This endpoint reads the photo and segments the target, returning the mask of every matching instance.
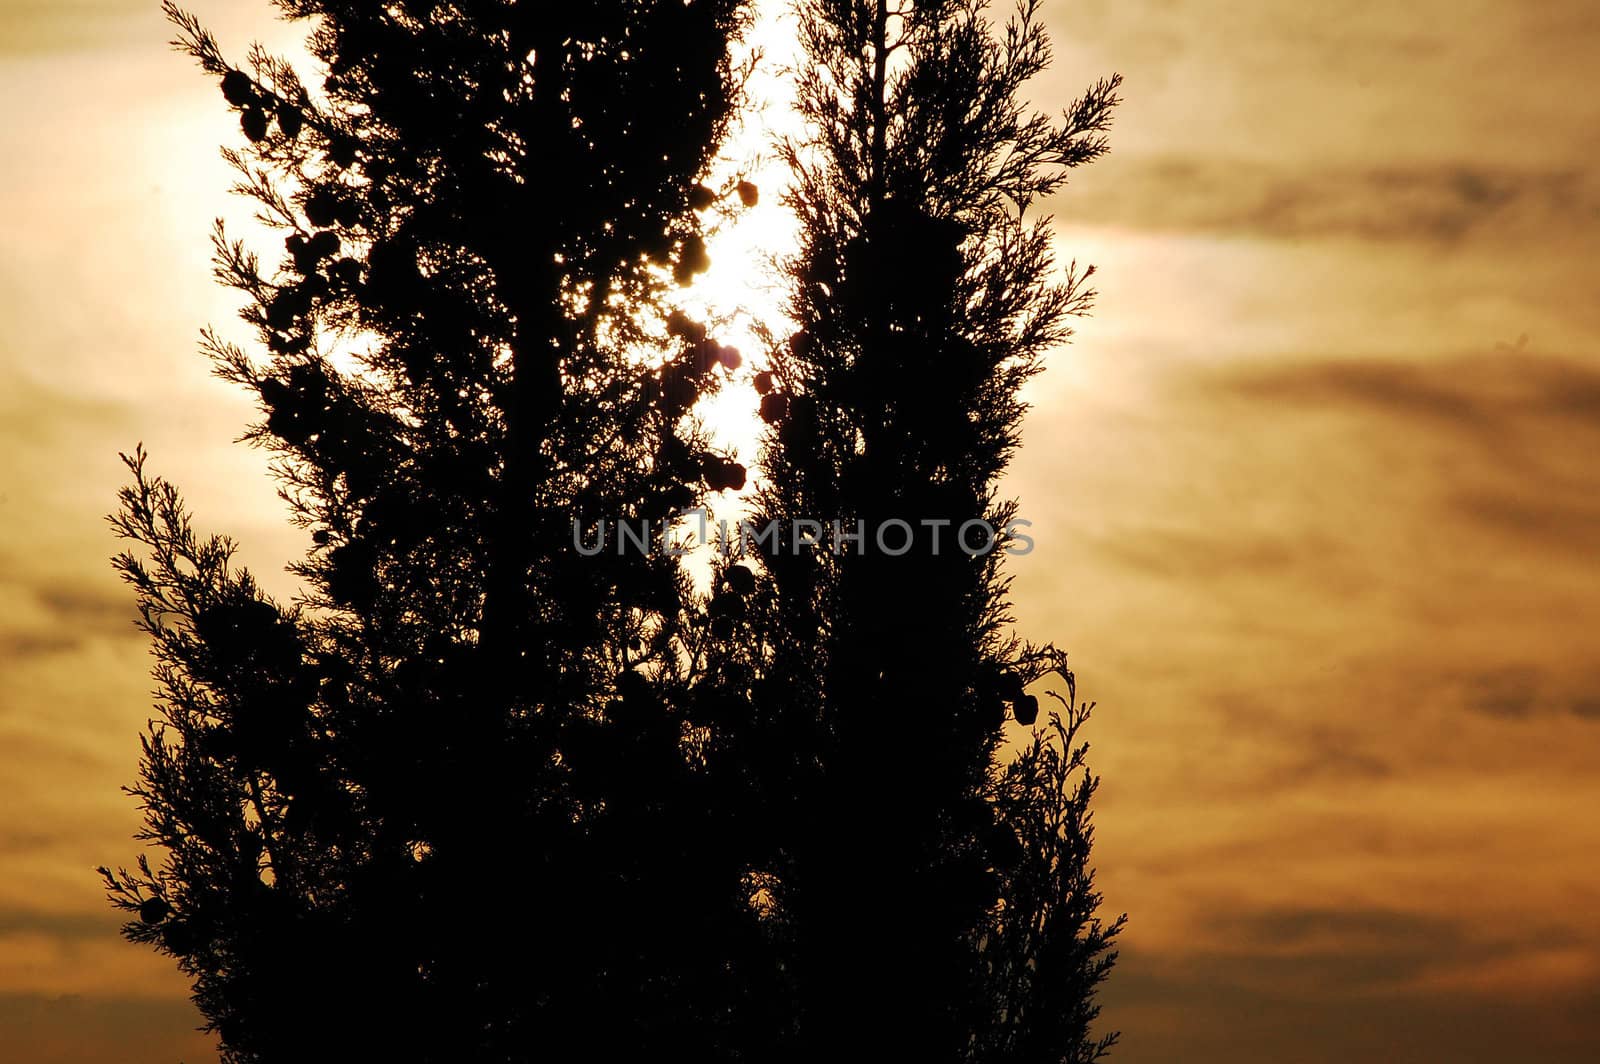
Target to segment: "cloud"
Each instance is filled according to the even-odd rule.
[[[39,564],[9,563],[0,570],[23,574],[20,579],[0,582],[0,670],[28,659],[71,653],[99,640],[128,640],[140,637],[134,594],[111,577],[108,566],[99,575],[80,571],[58,576]]]
[[[105,912],[88,913],[78,912],[63,913],[38,910],[0,907],[0,939],[19,934],[44,934],[63,941],[87,939],[101,941],[116,937],[125,917],[111,910],[108,906]]]
[[[33,379],[26,366],[0,367],[0,453],[6,454],[12,469],[0,491],[0,669],[28,658],[67,653],[93,640],[136,635],[134,599],[113,576],[108,562],[117,542],[92,509],[86,512],[85,453],[95,454],[95,476],[114,467],[116,444],[131,435],[135,408],[128,403],[79,393]],[[109,490],[99,497],[108,511],[115,499]]]
[[[1119,530],[1119,534],[1098,540],[1099,549],[1120,563],[1158,577],[1172,579],[1216,579],[1232,574],[1255,576],[1285,573],[1298,565],[1304,551],[1315,546],[1268,536],[1253,540],[1243,540],[1198,529],[1177,527],[1144,527]]]
[[[1468,708],[1492,717],[1517,719],[1529,717],[1535,705],[1538,676],[1535,670],[1525,667],[1503,670],[1474,677],[1468,681],[1465,699]]]
[[[1483,941],[1458,922],[1426,914],[1375,908],[1308,907],[1240,911],[1222,914],[1212,932],[1213,950],[1227,955],[1240,982],[1273,994],[1343,996],[1396,992],[1434,971],[1478,964],[1517,947]]]
[[[1398,639],[1394,624],[1406,612],[1476,609],[1498,584],[1499,604],[1516,606],[1543,592],[1567,594],[1593,584],[1592,553],[1600,538],[1600,468],[1591,459],[1600,442],[1600,368],[1574,359],[1510,350],[1472,355],[1260,358],[1170,368],[1153,387],[1146,412],[1095,430],[1119,465],[1082,463],[1072,472],[1048,469],[1056,483],[1071,475],[1087,496],[1101,499],[1098,521],[1073,530],[1080,543],[1120,573],[1138,576],[1138,593],[1167,596],[1149,607],[1188,620],[1182,638],[1202,637],[1208,653],[1227,653],[1224,637],[1268,638],[1288,651],[1290,636],[1348,643],[1379,623]]]
[[[80,639],[71,636],[0,631],[0,660],[14,660],[24,658],[48,656],[72,651],[82,645]]]
[[[1255,403],[1269,403],[1282,414],[1309,411],[1342,414],[1367,426],[1348,445],[1378,450],[1385,441],[1396,454],[1408,454],[1416,466],[1433,466],[1432,488],[1455,523],[1474,527],[1487,535],[1533,548],[1590,556],[1600,539],[1600,469],[1592,461],[1593,448],[1600,443],[1600,366],[1510,349],[1492,354],[1432,359],[1305,360],[1231,367],[1213,377],[1238,396]]]
[[[1313,685],[1307,690],[1281,694],[1279,699],[1266,698],[1260,690],[1231,686],[1196,698],[1218,734],[1229,737],[1227,746],[1207,751],[1204,768],[1184,786],[1219,798],[1252,800],[1295,793],[1320,793],[1327,787],[1367,786],[1396,776],[1396,761],[1406,755],[1388,743],[1373,742],[1373,735],[1353,721],[1320,712],[1307,712],[1329,694],[1326,685]]]
[[[1408,164],[1443,161],[1493,167],[1496,160],[1515,160],[1537,168],[1587,164],[1599,101],[1589,89],[1600,26],[1592,0],[1546,0],[1535,8],[1505,0],[1419,0],[1402,6],[1382,0],[1352,0],[1333,11],[1293,0],[1243,0],[1233,3],[1180,3],[1175,0],[1078,0],[1047,11],[1060,61],[1046,76],[1041,101],[1066,99],[1084,80],[1115,69],[1126,76],[1125,98],[1112,138],[1114,154],[1133,151],[1287,160],[1311,172],[1328,164],[1363,165],[1377,159]]]
[[[1133,155],[1107,158],[1092,178],[1075,183],[1049,206],[1065,222],[1168,231],[1187,231],[1282,240],[1342,238],[1372,241],[1418,241],[1445,246],[1478,239],[1493,244],[1571,241],[1576,227],[1593,226],[1600,217],[1600,184],[1578,168],[1543,171],[1433,164],[1369,169],[1329,164],[1317,167],[1228,159]]]
[[[1579,720],[1600,722],[1600,673],[1592,669],[1570,669],[1561,670],[1524,665],[1515,665],[1468,674],[1457,681],[1459,703],[1469,711],[1502,720],[1523,721],[1567,715]]]
[[[1233,1064],[1238,1061],[1294,1061],[1298,1064],[1343,1064],[1356,1058],[1411,1063],[1491,1064],[1508,1058],[1550,1064],[1579,1064],[1593,1059],[1587,1018],[1600,1001],[1582,964],[1568,964],[1569,978],[1531,993],[1508,992],[1502,984],[1471,982],[1474,974],[1540,966],[1548,947],[1489,939],[1460,924],[1392,910],[1312,908],[1217,913],[1218,944],[1201,949],[1148,951],[1125,939],[1119,963],[1105,989],[1102,1027],[1125,1030],[1115,1057],[1127,1064],[1145,1064],[1181,1060],[1189,1064]]]
[[[127,436],[145,417],[139,406],[131,402],[94,395],[90,389],[68,389],[43,377],[52,368],[50,364],[22,358],[10,351],[0,351],[8,357],[0,365],[4,388],[0,395],[0,439],[8,448],[27,447],[50,453],[74,444],[81,446],[86,436],[95,439]]]
[[[1585,693],[1574,696],[1568,704],[1569,711],[1578,718],[1600,722],[1600,689],[1592,693]]]
[[[204,1021],[192,1005],[177,996],[164,1001],[106,996],[0,993],[0,1029],[6,1032],[8,1058],[35,1064],[80,1064],[87,1061],[116,1061],[120,1064],[170,1064],[178,1060],[198,1061],[216,1058],[216,1040],[195,1030]]]
[[[1305,404],[1355,402],[1393,415],[1423,418],[1477,428],[1484,424],[1487,413],[1483,399],[1461,389],[1458,376],[1439,374],[1435,368],[1407,361],[1334,360],[1330,361],[1243,368],[1236,372],[1234,382],[1241,392],[1266,400]]]
[[[1453,506],[1457,513],[1469,521],[1542,546],[1590,560],[1600,539],[1600,499],[1592,498],[1553,499],[1524,487],[1513,487],[1502,491],[1464,491],[1454,499]]]
[[[24,55],[99,47],[116,40],[124,35],[130,21],[141,15],[148,15],[151,6],[131,0],[6,0],[0,7],[0,59],[13,55]]]
[[[1413,358],[1305,361],[1233,367],[1232,383],[1241,391],[1264,398],[1306,403],[1350,400],[1399,415],[1426,417],[1477,429],[1496,426],[1506,415],[1527,414],[1562,418],[1600,429],[1600,368],[1577,360],[1525,353],[1512,348],[1489,354],[1419,361]]]
[[[75,586],[63,583],[34,587],[34,595],[41,607],[63,626],[105,634],[130,634],[135,630],[130,622],[136,617],[132,593],[122,588],[113,594],[110,587],[98,583]]]

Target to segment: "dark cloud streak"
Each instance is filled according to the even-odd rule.
[[[1134,155],[1107,159],[1102,171],[1076,184],[1049,205],[1062,222],[1286,240],[1345,238],[1373,241],[1417,241],[1445,245],[1478,239],[1508,242],[1567,242],[1578,227],[1600,223],[1600,183],[1578,170],[1535,171],[1447,166],[1431,168],[1317,169],[1213,158],[1163,158]]]

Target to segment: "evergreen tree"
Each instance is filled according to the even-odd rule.
[[[791,313],[801,327],[757,382],[770,432],[761,509],[783,532],[764,569],[724,565],[702,603],[654,530],[628,550],[581,551],[619,517],[658,519],[744,481],[745,469],[709,448],[692,406],[737,359],[664,297],[706,268],[704,220],[734,189],[699,185],[736,111],[741,74],[728,56],[746,21],[745,0],[592,0],[552,6],[494,0],[373,4],[278,0],[286,15],[309,20],[321,88],[258,49],[237,69],[194,18],[169,6],[184,48],[219,80],[250,147],[226,153],[285,251],[272,268],[217,228],[218,276],[243,293],[266,358],[205,335],[220,373],[257,394],[265,417],[249,437],[277,454],[283,496],[314,547],[293,569],[308,590],[292,607],[272,602],[234,561],[229,540],[196,537],[177,492],[134,455],[115,528],[133,544],[117,565],[135,586],[156,653],[161,715],[145,738],[139,797],[160,862],[104,875],[133,937],[176,958],[230,1062],[367,1058],[488,1061],[641,1058],[776,1061],[877,1053],[924,1061],[1091,1061],[1107,1046],[1088,1033],[1116,929],[1095,920],[1081,706],[1063,656],[1010,639],[1000,540],[969,552],[975,518],[1003,528],[1017,511],[994,495],[1023,414],[1017,391],[1089,299],[1077,273],[1055,282],[1047,227],[1024,215],[1071,167],[1099,155],[1116,81],[1096,85],[1057,124],[1024,110],[1018,92],[1049,60],[1032,1],[998,34],[978,1],[804,0],[800,106],[813,134],[785,149],[803,229]],[[1039,708],[1025,687],[1051,673],[1067,685],[1064,714],[1007,763],[998,761],[1005,708],[1030,725]],[[841,554],[792,542],[789,529],[814,520],[866,535]]]
[[[248,438],[274,452],[283,497],[314,546],[293,569],[307,588],[303,602],[276,604],[234,562],[229,540],[196,536],[177,492],[135,456],[114,527],[132,543],[116,564],[135,587],[156,654],[160,715],[145,738],[139,797],[159,860],[103,875],[133,938],[176,958],[229,1062],[346,1059],[497,1061],[678,1055],[732,1060],[748,980],[733,961],[759,940],[739,857],[715,826],[730,815],[710,770],[716,730],[691,697],[703,620],[676,561],[651,548],[579,556],[573,519],[658,518],[743,481],[743,469],[709,449],[690,407],[716,384],[718,346],[701,325],[665,312],[664,295],[707,267],[703,225],[727,192],[700,185],[735,112],[742,76],[729,51],[747,23],[746,0],[574,0],[568,3],[278,0],[285,16],[307,20],[320,84],[257,48],[235,67],[194,17],[168,5],[183,47],[218,81],[249,145],[225,151],[264,222],[284,234],[283,254],[264,261],[217,226],[217,275],[241,293],[264,352],[251,353],[208,331],[204,344],[222,375],[258,395],[264,417]]]
[[[1100,156],[1118,79],[1096,83],[1056,121],[1028,110],[1020,93],[1050,59],[1035,0],[1024,0],[1003,28],[989,21],[984,0],[801,0],[803,51],[798,99],[807,134],[784,147],[801,234],[789,314],[799,329],[773,352],[773,370],[758,379],[768,432],[758,525],[776,521],[777,539],[764,542],[770,594],[750,618],[760,640],[751,774],[769,782],[762,811],[773,832],[759,852],[771,934],[795,999],[789,1060],[884,1058],[923,1061],[1092,1061],[1111,1044],[1090,1035],[1095,987],[1108,971],[1117,923],[1101,925],[1088,864],[1088,802],[1095,789],[1075,735],[1085,716],[1063,656],[1010,639],[1003,552],[1021,541],[1004,532],[1018,513],[995,489],[1018,440],[1022,386],[1089,304],[1088,271],[1055,271],[1048,220],[1031,217],[1029,207],[1061,186],[1069,169]],[[1051,674],[1067,685],[1066,714],[1007,765],[999,762],[1005,715],[1032,726],[1039,703],[1025,688]],[[821,545],[793,533],[822,525]]]

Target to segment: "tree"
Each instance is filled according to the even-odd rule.
[[[135,451],[115,524],[156,656],[160,716],[145,737],[138,795],[159,861],[103,874],[133,938],[176,958],[230,1062],[349,1058],[492,1061],[641,1058],[776,1061],[873,1052],[926,1061],[1092,1060],[1104,1048],[1088,1032],[1116,928],[1096,922],[1080,706],[1063,656],[1009,638],[1001,539],[975,552],[949,549],[973,519],[1004,527],[1017,511],[994,494],[1023,413],[1016,391],[1090,298],[1077,273],[1053,282],[1048,230],[1024,214],[1072,166],[1098,156],[1116,82],[1095,86],[1058,125],[1024,112],[1017,91],[1048,59],[1031,2],[996,36],[978,0],[806,0],[801,108],[815,135],[786,149],[803,229],[791,313],[801,327],[758,381],[768,422],[766,517],[912,531],[905,552],[776,545],[762,568],[722,564],[704,601],[662,545],[661,522],[621,550],[583,551],[609,521],[660,518],[745,481],[744,467],[710,448],[692,410],[736,359],[666,297],[706,267],[705,225],[719,203],[755,199],[751,185],[704,186],[716,148],[737,112],[741,74],[729,54],[747,19],[744,0],[618,0],[569,3],[279,0],[286,15],[309,20],[320,89],[257,48],[238,69],[194,18],[169,5],[183,47],[217,78],[250,146],[226,153],[285,252],[274,267],[217,227],[218,276],[243,294],[265,358],[206,333],[219,373],[257,395],[264,417],[248,438],[273,451],[285,501],[313,547],[293,568],[307,590],[290,606],[271,601],[222,539],[197,536],[178,493]],[[1004,707],[1031,724],[1038,702],[1024,688],[1052,673],[1067,685],[1065,716],[1006,764],[997,760]]]
[[[760,519],[777,525],[764,560],[771,593],[751,622],[762,646],[753,774],[772,781],[765,813],[774,830],[763,857],[772,933],[795,997],[793,1060],[881,1057],[922,1061],[1093,1061],[1115,1040],[1091,1037],[1094,989],[1109,969],[1118,922],[1100,924],[1089,865],[1088,802],[1095,788],[1076,734],[1086,715],[1063,655],[1011,639],[1003,561],[1017,507],[995,495],[1024,414],[1019,390],[1090,302],[1086,270],[1055,274],[1048,221],[1032,219],[1029,207],[1061,185],[1068,170],[1102,155],[1118,79],[1097,82],[1055,122],[1024,107],[1021,90],[1050,60],[1036,0],[1024,0],[1003,28],[988,21],[985,0],[801,0],[804,54],[797,102],[808,132],[782,152],[796,179],[788,200],[802,224],[789,311],[797,330],[775,349],[761,412],[768,422]],[[1007,704],[1018,723],[1033,725],[1039,705],[1025,687],[1053,674],[1069,691],[1060,716],[1008,765],[997,761]],[[819,545],[790,534],[810,520],[829,528]]]
[[[207,331],[204,346],[223,376],[257,395],[264,417],[248,438],[274,452],[282,496],[314,545],[293,568],[307,591],[294,605],[274,603],[234,561],[231,541],[196,535],[178,493],[134,453],[114,528],[132,544],[116,565],[135,588],[157,660],[159,716],[145,737],[138,796],[159,861],[104,874],[114,902],[134,917],[125,933],[176,959],[229,1062],[320,1059],[520,1060],[577,1053],[602,1060],[673,1051],[731,1060],[736,1004],[749,993],[731,958],[759,939],[738,853],[704,828],[728,815],[708,767],[709,729],[687,697],[704,620],[675,560],[651,549],[577,556],[573,520],[662,516],[743,479],[743,470],[710,450],[690,408],[717,380],[705,327],[667,312],[665,294],[706,268],[705,220],[727,193],[701,185],[736,109],[742,75],[729,54],[747,21],[746,0],[620,0],[566,3],[278,0],[285,16],[308,20],[320,87],[257,47],[236,67],[195,18],[168,4],[181,46],[217,79],[249,145],[224,151],[263,221],[286,237],[280,261],[269,262],[216,227],[217,276],[243,294],[265,358]]]

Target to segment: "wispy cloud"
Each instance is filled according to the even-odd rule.
[[[1178,232],[1188,231],[1282,240],[1337,238],[1377,241],[1423,241],[1448,247],[1465,241],[1536,248],[1542,243],[1567,243],[1580,234],[1575,228],[1600,223],[1600,182],[1576,167],[1550,171],[1456,165],[1366,167],[1325,163],[1318,166],[1202,156],[1173,158],[1133,155],[1108,158],[1102,171],[1072,187],[1049,205],[1064,221]]]
[[[1255,401],[1302,411],[1343,412],[1353,420],[1367,419],[1368,430],[1352,441],[1352,447],[1370,446],[1373,438],[1412,442],[1418,460],[1436,463],[1433,491],[1444,498],[1455,523],[1476,526],[1515,549],[1535,554],[1554,548],[1576,558],[1591,555],[1600,538],[1600,469],[1592,461],[1593,448],[1600,445],[1600,365],[1510,350],[1503,353],[1429,359],[1293,360],[1223,370],[1231,388]]]
[[[1593,965],[1592,956],[1538,936],[1489,935],[1462,922],[1439,921],[1422,914],[1375,909],[1266,911],[1239,916],[1219,912],[1218,930],[1239,934],[1237,942],[1177,954],[1125,949],[1116,982],[1106,988],[1110,1009],[1129,1022],[1120,1053],[1130,1060],[1222,1064],[1240,1061],[1295,1061],[1299,1064],[1346,1064],[1350,1059],[1478,1064],[1510,1058],[1549,1064],[1582,1064],[1593,1057],[1584,1016],[1600,1005],[1600,996],[1582,976]],[[1530,991],[1520,992],[1498,976],[1509,973]],[[1539,980],[1539,973],[1566,975],[1554,983]]]
[[[136,0],[5,0],[0,6],[0,61],[9,56],[25,56],[101,47],[118,39],[140,15],[148,16],[156,5],[141,3]]]
[[[1499,353],[1440,357],[1424,361],[1414,354],[1388,359],[1283,359],[1273,364],[1232,367],[1225,371],[1240,391],[1266,400],[1311,404],[1349,401],[1398,416],[1419,416],[1474,432],[1496,431],[1512,418],[1568,419],[1576,425],[1600,431],[1600,364],[1511,350]]]
[[[0,993],[0,1030],[6,1033],[8,1055],[31,1064],[81,1064],[92,1061],[199,1061],[216,1058],[216,1040],[195,1030],[202,1021],[195,1009],[183,1000],[157,1001],[132,997],[53,994]]]
[[[1600,723],[1600,663],[1563,670],[1524,665],[1513,665],[1467,674],[1459,680],[1461,705],[1468,710],[1498,719],[1538,723],[1539,719],[1553,715],[1570,715],[1578,720]]]

